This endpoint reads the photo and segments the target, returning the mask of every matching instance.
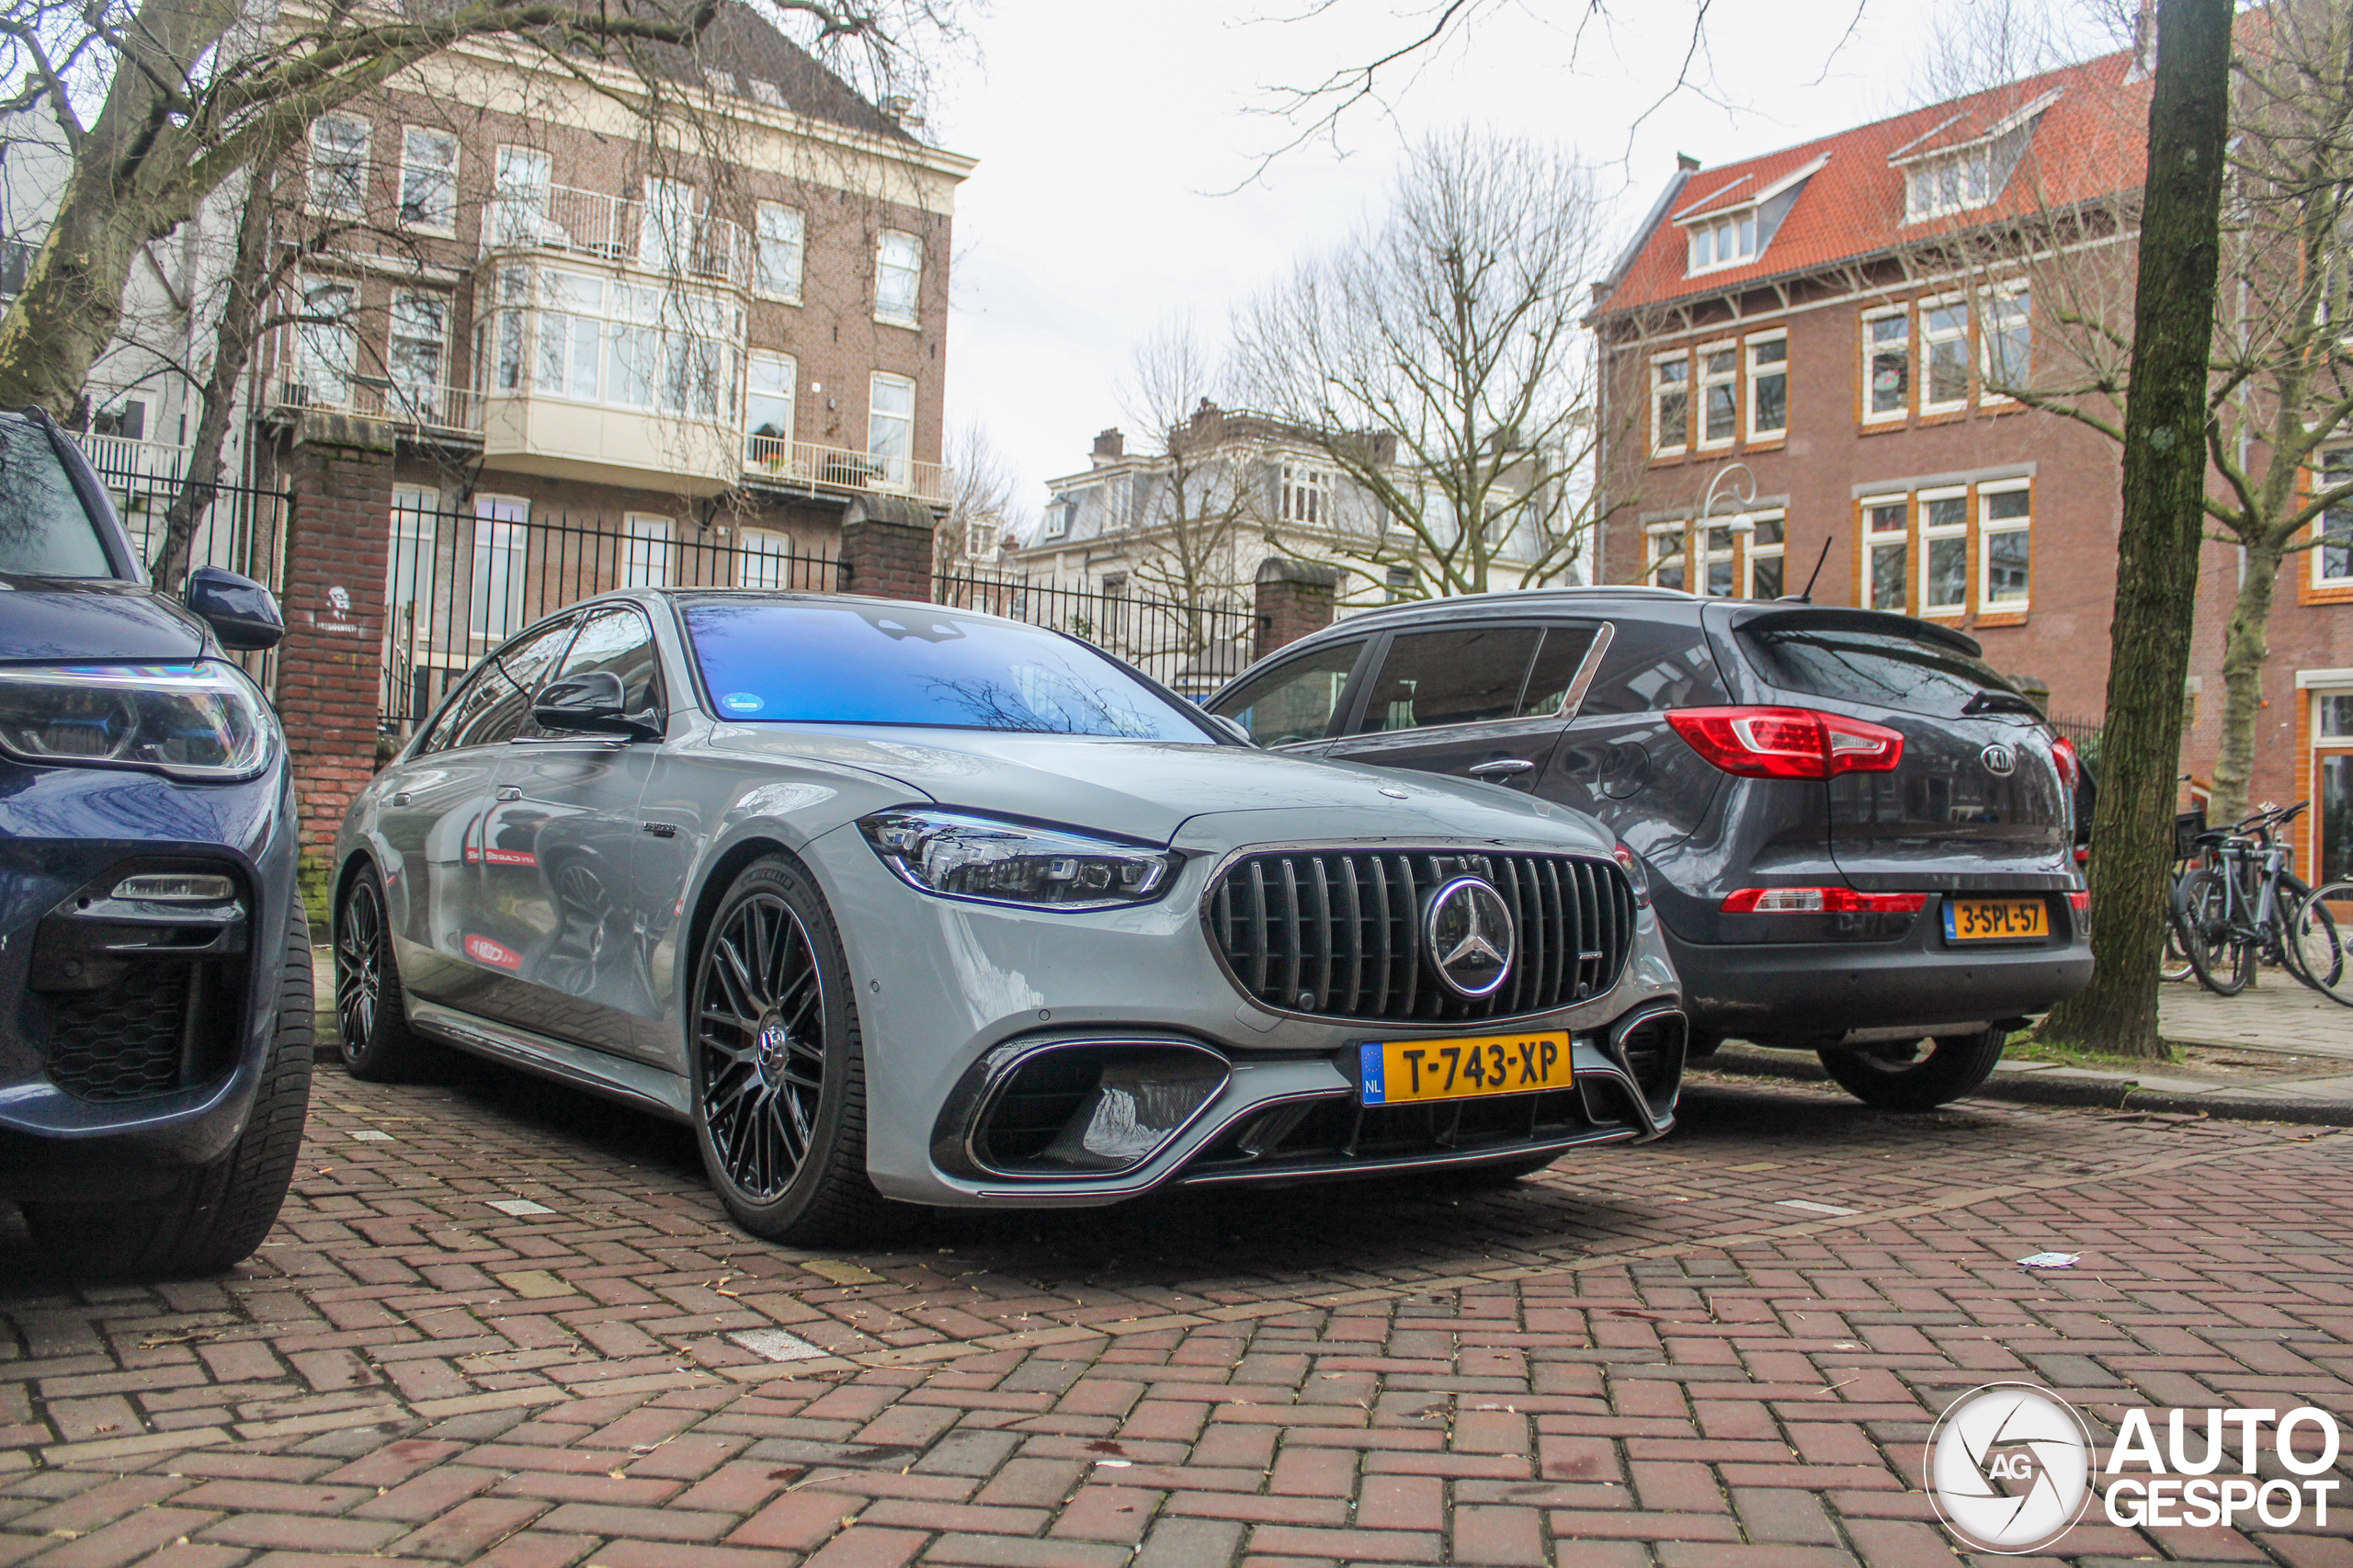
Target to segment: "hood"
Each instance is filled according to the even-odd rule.
[[[1608,852],[1611,840],[1580,814],[1491,785],[1358,765],[1302,758],[1229,745],[1134,742],[1093,737],[887,727],[793,727],[719,724],[710,738],[714,750],[827,761],[888,777],[943,805],[1170,844],[1189,823],[1222,841],[1358,837],[1509,837],[1528,844]]]
[[[119,581],[0,576],[0,661],[105,660],[109,662],[190,660],[203,654],[208,638],[204,625],[182,607],[142,585]]]

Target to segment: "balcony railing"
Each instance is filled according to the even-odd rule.
[[[661,203],[631,200],[599,192],[556,186],[525,193],[496,196],[483,212],[483,249],[529,248],[555,251],[678,277],[749,289],[753,255],[742,227],[728,220]]]
[[[745,439],[745,473],[748,479],[833,489],[909,495],[927,502],[946,503],[953,473],[941,464],[851,451],[774,437],[748,436]]]
[[[428,432],[479,437],[483,428],[483,394],[471,389],[357,375],[335,377],[322,376],[278,381],[273,387],[272,408],[289,411],[313,410],[357,415]]]
[[[72,436],[95,468],[109,477],[131,477],[157,480],[176,484],[186,473],[190,453],[187,447],[132,437],[75,431]]]

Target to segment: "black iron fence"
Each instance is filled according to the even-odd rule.
[[[429,714],[451,685],[484,653],[545,614],[599,593],[631,586],[737,586],[831,592],[839,588],[840,564],[834,555],[797,552],[789,535],[755,528],[717,528],[682,538],[667,517],[629,518],[620,530],[486,503],[479,512],[395,506],[390,514],[381,722],[389,733],[404,733]]]
[[[1119,589],[1076,589],[1038,585],[1022,579],[941,573],[934,581],[934,599],[949,607],[979,610],[1074,634],[1129,662],[1183,695],[1199,700],[1211,694],[1252,662],[1256,629],[1256,612],[1236,605],[1191,604]]]

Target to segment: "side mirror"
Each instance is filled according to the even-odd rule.
[[[547,730],[616,735],[631,740],[657,738],[662,731],[651,713],[630,715],[625,710],[625,694],[620,677],[608,671],[590,671],[552,681],[542,687],[533,704],[533,717],[539,725]]]
[[[285,626],[281,610],[272,593],[254,579],[209,564],[192,569],[187,578],[182,597],[188,609],[210,625],[223,648],[232,651],[256,651],[272,648],[283,639]]]
[[[1214,724],[1241,744],[1256,747],[1256,744],[1249,730],[1238,721],[1228,716],[1205,712],[1205,716]]]

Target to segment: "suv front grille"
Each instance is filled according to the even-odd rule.
[[[59,1087],[82,1099],[103,1102],[130,1100],[167,1093],[180,1085],[193,965],[153,963],[128,967],[117,982],[102,990],[46,996],[50,1026],[46,1074]]]
[[[1235,982],[1255,999],[1280,1010],[1374,1021],[1449,1022],[1496,1018],[1549,1010],[1608,992],[1621,971],[1631,943],[1636,912],[1631,884],[1615,862],[1563,856],[1443,851],[1381,852],[1324,851],[1256,854],[1237,861],[1217,882],[1205,909],[1210,933]],[[1511,908],[1517,942],[1512,972],[1500,990],[1484,998],[1463,999],[1438,981],[1423,960],[1420,931],[1426,901],[1443,882],[1465,874],[1485,877]]]

